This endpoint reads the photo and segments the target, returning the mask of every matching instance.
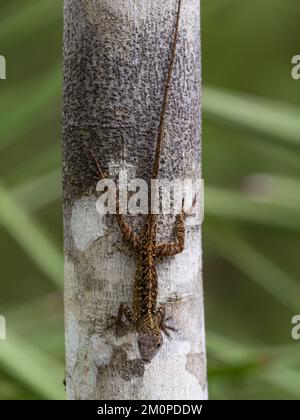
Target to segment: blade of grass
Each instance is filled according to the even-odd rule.
[[[208,0],[207,0],[204,5],[203,8],[206,8],[206,12],[208,15],[222,11],[223,11],[223,9],[227,7],[232,6],[232,3],[237,2],[237,0],[221,0],[212,2]]]
[[[0,43],[6,47],[4,48],[11,48],[13,44],[19,41],[24,41],[24,37],[28,36],[38,31],[41,27],[45,27],[50,22],[57,19],[61,16],[60,10],[61,2],[60,0],[37,0],[28,4],[28,0],[26,6],[27,7],[17,7],[14,5],[1,12]],[[20,33],[22,33],[22,37],[20,37]]]
[[[279,389],[283,389],[291,394],[296,396],[298,400],[300,397],[300,375],[298,371],[293,368],[289,368],[283,367],[278,366],[278,367],[269,368],[267,372],[263,374],[262,379],[264,381],[267,383],[277,387]]]
[[[56,249],[40,226],[37,225],[31,218],[10,196],[4,187],[0,183],[0,224],[6,229],[32,260],[45,274],[53,283],[57,287],[62,287],[63,269],[63,263],[61,255]]]
[[[226,337],[226,338],[216,333],[210,332],[207,336],[207,343],[208,353],[214,357],[227,365],[235,367],[247,365],[260,365],[261,369],[255,371],[255,380],[261,381],[286,392],[299,398],[300,394],[300,374],[296,370],[289,367],[289,360],[287,354],[276,348],[253,348],[242,344]],[[294,344],[291,348],[293,352],[299,354],[299,345]]]
[[[36,346],[41,350],[43,350],[52,355],[52,357],[56,356],[62,360],[64,351],[63,299],[61,291],[49,294],[41,295],[37,298],[31,299],[25,302],[22,302],[17,305],[12,306],[11,301],[5,305],[1,305],[1,311],[5,316],[9,323],[9,327],[17,334],[21,334],[28,341],[30,341],[31,345]]]
[[[299,193],[300,189],[300,184],[299,179],[291,178],[291,177],[273,174],[257,174],[259,175],[250,176],[250,181],[252,177],[256,178],[260,185],[260,189],[265,189],[264,199],[267,199],[269,202],[274,204],[277,203],[280,205],[284,206],[288,209],[294,209],[298,212],[300,212],[300,197]]]
[[[251,349],[238,343],[233,340],[223,336],[220,334],[211,331],[207,333],[207,347],[208,351],[212,353],[212,355],[222,362],[231,364],[248,364],[252,362],[257,358],[258,352]]]
[[[214,216],[224,220],[228,219],[260,224],[266,226],[271,226],[295,231],[299,231],[300,227],[300,214],[298,206],[292,207],[290,206],[287,200],[272,202],[257,201],[251,198],[236,192],[214,187],[206,187],[205,192],[205,210],[206,214]]]
[[[213,119],[220,120],[228,124],[272,137],[273,138],[292,145],[300,146],[300,109],[290,105],[269,100],[249,95],[223,91],[215,88],[206,86],[203,92],[203,110],[206,116]]]
[[[42,76],[38,82],[32,82],[15,98],[10,108],[7,103],[2,105],[5,107],[5,112],[0,112],[0,133],[1,137],[0,146],[0,151],[9,146],[22,135],[29,131],[37,122],[37,112],[51,101],[59,96],[61,84],[61,73],[60,66],[58,64],[46,74]]]
[[[279,144],[262,141],[262,139],[252,136],[249,141],[243,142],[243,147],[251,150],[258,154],[265,156],[271,161],[275,161],[281,162],[288,166],[294,169],[299,169],[300,165],[300,159],[294,151],[284,146]],[[241,143],[239,140],[238,144],[241,145]]]
[[[6,340],[1,342],[0,349],[0,368],[4,371],[11,377],[29,387],[38,395],[47,399],[59,400],[65,398],[63,389],[62,380],[64,373],[64,367],[58,361],[53,359],[30,344],[22,338],[15,334],[10,329]]]
[[[47,293],[23,302],[23,301],[17,304],[12,306],[9,301],[1,305],[1,311],[6,314],[6,316],[16,332],[20,331],[27,322],[37,322],[33,328],[40,327],[40,317],[37,316],[38,312],[43,315],[41,316],[46,318],[55,314],[55,316],[60,313],[63,309],[63,300],[61,291],[52,291],[54,292]]]
[[[61,170],[56,170],[51,172],[40,177],[38,177],[20,186],[13,190],[12,195],[13,199],[17,202],[22,206],[25,211],[32,212],[38,210],[58,200],[62,197],[61,184]]]
[[[21,163],[16,167],[12,168],[11,172],[5,174],[5,179],[6,183],[13,187],[24,182],[24,179],[28,180],[42,176],[46,172],[50,172],[56,170],[60,170],[61,153],[60,149],[56,143],[52,143],[50,147],[44,147],[40,152],[35,154],[25,161]]]
[[[299,304],[300,288],[296,281],[295,281],[278,267],[270,260],[264,256],[257,250],[240,237],[233,233],[232,229],[230,230],[219,224],[214,223],[214,225],[210,224],[206,224],[207,230],[207,235],[210,241],[214,244],[214,248],[216,252],[235,266],[245,274],[249,278],[269,293],[288,308],[297,312],[299,308]]]
[[[209,351],[211,351],[213,356],[224,362],[236,363],[237,365],[244,364],[248,364],[258,360],[264,361],[268,361],[272,363],[276,361],[282,365],[290,366],[290,363],[298,363],[299,357],[300,344],[296,342],[292,344],[275,346],[259,346],[256,344],[242,344],[231,338],[226,337],[213,331],[209,331],[207,334],[207,346]]]

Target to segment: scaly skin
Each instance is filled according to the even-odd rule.
[[[185,233],[183,211],[177,218],[177,242],[165,244],[166,243],[156,243],[157,215],[148,214],[145,224],[144,232],[139,242],[140,244],[137,250],[137,266],[133,294],[133,310],[131,311],[128,305],[121,304],[119,310],[116,325],[122,325],[123,315],[131,325],[133,324],[138,334],[138,345],[141,358],[144,362],[150,362],[163,344],[163,340],[162,331],[168,336],[168,330],[175,330],[165,323],[165,308],[162,304],[157,308],[158,282],[156,267],[156,261],[157,257],[175,255],[184,249],[184,239]]]

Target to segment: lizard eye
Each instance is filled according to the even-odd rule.
[[[161,347],[161,343],[160,341],[157,345],[157,348],[160,348]]]

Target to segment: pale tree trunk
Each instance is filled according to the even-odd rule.
[[[134,253],[122,239],[114,216],[99,216],[96,210],[96,181],[93,171],[95,165],[89,149],[96,154],[102,167],[113,177],[126,170],[129,178],[139,177],[148,181],[150,176],[166,75],[168,68],[178,0],[65,0],[64,79],[64,209],[65,231],[65,317],[66,325],[67,393],[69,399],[137,399],[207,399],[207,391],[201,263],[201,235],[199,225],[187,228],[185,251],[175,257],[165,258],[158,262],[159,302],[167,303],[167,313],[178,330],[169,340],[165,339],[163,347],[151,363],[145,364],[140,360],[134,331],[117,338],[112,329],[107,329],[108,320],[122,302],[131,304],[135,264]],[[163,143],[160,178],[200,178],[200,0],[183,0],[176,59],[167,115],[165,139]],[[174,219],[160,217],[159,240],[171,241]],[[127,220],[139,230],[144,216],[130,216]]]

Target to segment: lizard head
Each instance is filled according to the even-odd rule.
[[[163,339],[162,334],[158,331],[154,330],[152,331],[143,331],[139,332],[138,337],[138,346],[140,355],[142,360],[147,363],[151,361],[157,353],[161,347],[163,343]]]

